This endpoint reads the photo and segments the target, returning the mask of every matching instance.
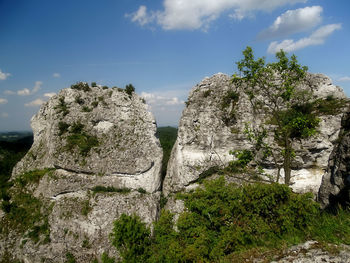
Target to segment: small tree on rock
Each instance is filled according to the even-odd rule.
[[[232,80],[235,84],[240,86],[248,97],[255,114],[263,116],[263,121],[259,124],[254,126],[247,124],[245,131],[250,141],[254,142],[254,147],[253,152],[261,158],[272,157],[277,169],[277,182],[280,178],[280,170],[284,169],[284,183],[289,185],[291,178],[292,161],[295,155],[293,148],[293,141],[298,139],[307,138],[315,134],[320,121],[316,103],[312,101],[312,92],[311,87],[307,86],[302,89],[298,88],[299,84],[305,79],[306,75],[307,67],[299,65],[296,56],[292,55],[289,59],[283,49],[276,54],[277,62],[266,64],[265,58],[254,59],[253,51],[251,47],[247,47],[243,52],[244,57],[237,65],[240,76],[234,74]],[[268,136],[271,129],[273,134],[273,140],[269,142]]]

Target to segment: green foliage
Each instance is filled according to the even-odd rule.
[[[135,91],[135,89],[133,85],[132,84],[128,84],[127,86],[126,84],[125,91],[130,97]]]
[[[99,102],[97,101],[93,101],[91,104],[93,108],[96,108],[98,106]]]
[[[19,185],[20,187],[24,187],[28,185],[29,184],[34,184],[32,183],[38,184],[40,180],[45,174],[50,173],[56,169],[52,168],[45,168],[47,169],[37,170],[39,169],[34,170],[24,173],[20,176],[15,179],[15,183]]]
[[[273,250],[312,239],[324,243],[350,243],[350,211],[340,210],[337,215],[333,215],[319,209],[318,204],[312,200],[312,194],[295,194],[287,185],[273,184],[253,184],[240,187],[233,184],[227,184],[223,178],[204,182],[202,187],[198,188],[193,192],[179,194],[178,198],[184,200],[186,209],[180,216],[175,226],[174,223],[174,215],[168,211],[162,209],[160,218],[154,225],[154,233],[152,237],[148,236],[150,232],[138,217],[124,215],[116,221],[112,236],[113,244],[121,253],[124,262],[228,262],[238,254],[243,258],[250,254],[252,250]],[[177,231],[173,230],[176,225]]]
[[[97,87],[97,83],[95,82],[91,82],[91,87]]]
[[[44,170],[37,170],[22,174],[11,183],[11,187],[7,190],[5,199],[3,199],[2,208],[5,213],[5,217],[1,219],[0,233],[7,234],[12,229],[22,234],[26,234],[26,237],[30,238],[33,242],[38,243],[43,236],[42,243],[50,242],[50,231],[48,221],[48,216],[51,211],[52,206],[40,199],[33,196],[31,192],[26,189],[27,185],[37,184],[42,176],[52,171],[52,169],[46,169]]]
[[[96,186],[92,188],[92,190],[94,193],[113,192],[119,193],[126,194],[131,192],[131,189],[127,188],[117,188],[110,186],[104,187],[106,186]]]
[[[149,252],[150,240],[150,230],[146,226],[146,224],[141,221],[139,217],[135,215],[131,216],[126,215],[122,214],[120,218],[114,222],[114,226],[113,231],[111,235],[112,244],[118,249],[122,257],[124,262],[132,263],[145,262],[148,257]]]
[[[166,127],[158,127],[157,130],[157,137],[159,138],[163,151],[162,168],[161,173],[163,178],[165,177],[167,169],[167,165],[170,157],[171,151],[175,142],[177,137],[177,133],[178,129],[173,127],[168,126]]]
[[[254,158],[253,152],[245,149],[246,150],[242,150],[230,151],[230,154],[235,156],[236,158],[236,160],[230,162],[228,166],[231,172],[242,172],[247,166]]]
[[[249,98],[255,112],[264,114],[266,120],[256,129],[251,128],[251,132],[258,131],[265,131],[272,128],[266,125],[272,125],[275,143],[281,147],[281,149],[266,142],[265,137],[259,142],[253,140],[262,137],[256,136],[250,136],[250,140],[256,144],[255,155],[261,150],[273,157],[278,173],[277,179],[279,179],[279,171],[283,166],[285,178],[285,184],[289,184],[291,176],[291,168],[294,151],[292,147],[292,142],[296,139],[307,138],[316,134],[316,131],[320,121],[314,107],[312,100],[312,91],[311,87],[298,91],[297,86],[304,81],[306,75],[307,67],[299,65],[296,56],[292,55],[289,59],[283,50],[276,53],[277,62],[265,64],[265,58],[259,58],[255,60],[253,53],[252,48],[248,47],[243,51],[244,58],[236,64],[240,74],[241,78],[234,74],[232,82],[241,87]],[[283,165],[279,164],[277,155],[283,158]]]
[[[147,192],[145,189],[140,187],[140,188],[137,189],[138,192],[142,194],[146,194]]]
[[[104,252],[101,257],[101,262],[104,263],[115,263],[115,258],[113,257],[109,257],[107,253]]]
[[[92,209],[90,205],[90,204],[89,200],[85,200],[82,205],[82,207],[81,211],[82,215],[87,216],[88,214]]]
[[[239,94],[235,91],[230,89],[222,99],[221,105],[221,109],[223,112],[222,118],[223,122],[227,125],[231,125],[231,124],[235,123],[236,119],[236,112],[235,107],[239,99]]]
[[[79,122],[77,122],[72,125],[70,129],[70,133],[67,137],[66,142],[67,142],[65,148],[71,151],[76,147],[78,147],[82,156],[86,157],[90,151],[93,147],[97,147],[99,144],[98,138],[95,136],[87,134],[84,130],[84,125]]]
[[[59,131],[58,135],[61,136],[67,132],[69,127],[71,126],[65,122],[61,121],[58,124]]]
[[[206,90],[203,94],[204,99],[205,98],[209,96],[210,96],[210,95],[212,91],[210,89]]]
[[[82,99],[80,95],[79,94],[76,98],[75,96],[75,102],[79,104],[80,105],[84,104],[84,100]]]
[[[75,84],[71,85],[71,88],[77,90],[85,91],[86,92],[91,91],[91,89],[87,83],[85,82],[78,82]]]
[[[65,98],[63,97],[59,97],[59,104],[54,108],[58,110],[58,113],[62,113],[63,116],[66,116],[69,112],[69,110],[67,104],[65,102]]]
[[[73,254],[69,252],[67,252],[66,255],[66,259],[65,263],[76,263],[76,260]]]
[[[81,111],[84,112],[91,112],[92,110],[92,108],[90,108],[87,106],[83,106]]]
[[[102,89],[105,89],[103,90],[110,88],[107,86],[103,86]]]
[[[214,174],[219,173],[221,171],[220,167],[216,166],[213,166],[211,167],[199,174],[199,177],[197,181],[198,183],[202,183],[204,180],[205,179],[209,177]]]
[[[316,110],[319,114],[320,115],[336,115],[342,112],[342,109],[348,105],[349,104],[348,100],[344,99],[340,99],[336,98],[331,95],[329,96],[328,96],[324,99],[319,99],[314,102]]]

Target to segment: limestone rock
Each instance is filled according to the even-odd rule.
[[[150,226],[158,218],[160,194],[162,153],[159,141],[156,137],[156,124],[154,118],[140,98],[134,93],[130,95],[121,89],[107,89],[99,87],[89,87],[84,90],[69,88],[63,90],[42,106],[31,122],[34,134],[34,144],[28,153],[14,168],[11,180],[14,184],[9,190],[10,202],[25,219],[17,221],[12,219],[5,213],[0,213],[0,258],[4,257],[10,261],[20,260],[26,262],[66,262],[68,254],[74,256],[76,262],[91,262],[105,252],[111,256],[119,257],[118,253],[109,240],[109,235],[113,229],[113,222],[122,214],[136,214]],[[35,169],[33,173],[22,174]]]
[[[262,121],[262,116],[255,116],[251,105],[246,95],[237,87],[233,86],[228,75],[220,73],[203,80],[191,90],[190,94],[181,118],[178,131],[178,137],[171,154],[163,187],[164,195],[183,190],[191,186],[199,177],[200,173],[213,166],[224,166],[234,158],[229,154],[230,150],[237,150],[248,149],[252,146],[244,133],[245,123],[257,124]],[[322,116],[318,135],[293,145],[298,157],[294,161],[292,169],[292,188],[298,192],[306,192],[311,191],[316,195],[318,191],[324,171],[327,167],[328,158],[333,148],[333,143],[337,138],[340,127],[341,114],[334,116]],[[343,92],[339,87],[332,85],[329,77],[319,74],[308,74],[306,80],[300,87],[301,89],[306,85],[311,87],[318,98],[325,98],[330,95],[337,98],[346,98]],[[223,98],[233,91],[239,93],[239,99],[232,110],[232,105],[224,105]],[[266,171],[273,175],[277,172],[272,161],[265,164]],[[230,116],[234,111],[235,119]]]
[[[31,123],[34,135],[34,144],[28,153],[16,166],[13,171],[14,177],[28,170],[48,168],[59,168],[79,173],[98,174],[112,178],[127,187],[135,189],[141,187],[150,192],[156,192],[160,186],[160,173],[162,151],[158,140],[155,136],[156,130],[156,124],[154,118],[140,98],[134,94],[130,95],[124,91],[116,89],[105,89],[98,87],[91,87],[91,91],[86,91],[69,88],[63,89],[60,93],[49,100],[32,119]]]
[[[350,201],[350,110],[344,116],[341,123],[341,129],[338,140],[330,157],[327,172],[324,174],[318,197],[320,202],[323,207],[332,206],[337,206],[338,204],[345,205],[349,205]]]

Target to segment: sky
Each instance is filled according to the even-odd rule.
[[[237,71],[235,62],[242,60],[242,51],[248,46],[252,47],[256,57],[266,57],[266,61],[274,61],[274,53],[281,49],[296,55],[300,64],[308,66],[310,72],[327,74],[333,82],[343,88],[346,94],[350,96],[350,1],[344,0],[157,0],[0,0],[0,131],[15,131],[30,130],[30,119],[39,109],[41,105],[60,90],[80,81],[95,82],[101,85],[124,87],[131,82],[134,86],[137,94],[145,98],[157,121],[158,126],[177,126],[190,90],[204,78],[220,72],[230,75]]]

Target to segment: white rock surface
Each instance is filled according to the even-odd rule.
[[[187,102],[187,106],[184,110],[180,121],[177,140],[172,151],[168,166],[168,170],[162,187],[165,195],[185,189],[198,178],[200,173],[213,166],[225,166],[234,158],[228,154],[230,150],[250,149],[251,145],[243,131],[246,123],[258,123],[262,121],[253,114],[253,110],[249,101],[242,91],[232,85],[229,76],[219,73],[210,78],[206,78],[192,89]],[[293,189],[298,192],[312,192],[316,195],[318,191],[324,172],[327,167],[329,156],[333,148],[333,142],[338,138],[342,113],[336,116],[322,116],[318,135],[293,145],[298,157],[294,160],[291,180]],[[325,98],[330,95],[339,98],[346,98],[345,94],[339,87],[332,85],[329,78],[321,74],[308,74],[306,82],[300,86],[306,85],[311,86],[317,98]],[[236,106],[236,119],[234,123],[225,123],[224,118],[228,111],[221,108],[222,99],[229,90],[235,90],[241,95]],[[274,175],[273,163],[268,163],[266,169]]]

